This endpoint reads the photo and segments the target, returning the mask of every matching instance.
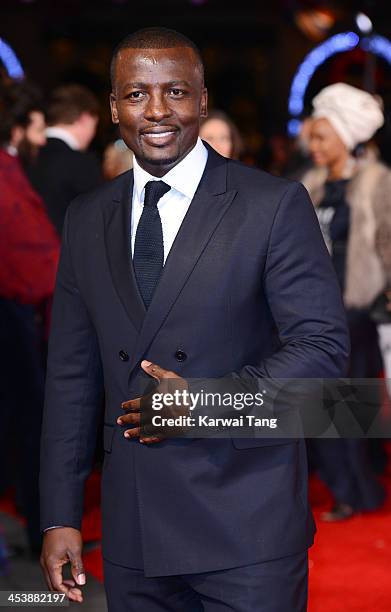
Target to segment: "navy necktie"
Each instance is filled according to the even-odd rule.
[[[162,181],[149,181],[145,186],[144,208],[138,224],[135,241],[133,260],[135,274],[139,289],[147,310],[151,302],[153,294],[160,277],[163,268],[164,258],[164,251],[162,225],[157,205],[159,200],[172,188]]]

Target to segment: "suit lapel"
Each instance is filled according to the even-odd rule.
[[[131,256],[131,216],[133,185],[133,172],[123,174],[122,180],[118,180],[118,188],[114,195],[110,204],[105,203],[103,210],[105,233],[105,246],[110,270],[115,288],[126,311],[136,330],[141,330],[146,311],[143,301],[140,295],[135,277]]]
[[[227,160],[217,154],[208,147],[209,152],[207,165],[199,186],[181,226],[168,256],[151,304],[145,316],[141,331],[131,364],[131,371],[137,366],[164,322],[201,255],[236,194],[236,191],[227,191]]]

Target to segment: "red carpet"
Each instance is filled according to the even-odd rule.
[[[326,488],[316,479],[312,479],[310,485],[310,497],[318,528],[315,545],[310,549],[310,585],[309,612],[391,612],[391,465],[385,481],[388,491],[388,501],[381,511],[365,514],[339,524],[326,524],[319,521],[320,512],[330,507],[330,498]],[[99,474],[94,473],[89,480],[86,493],[86,509],[82,528],[84,541],[100,539],[99,478]],[[102,581],[102,563],[100,547],[85,554],[84,559],[86,570]],[[0,501],[0,510],[15,514],[14,506],[9,497]]]
[[[318,529],[315,544],[310,550],[310,587],[309,612],[390,612],[391,607],[391,472],[387,479],[388,499],[381,511],[361,515],[339,524],[322,523],[319,519],[320,512],[330,507],[328,493],[321,483],[315,480],[311,481],[310,496]]]
[[[385,480],[388,491],[388,498],[385,506],[379,511],[359,516],[339,524],[320,523],[319,516],[321,512],[330,508],[331,501],[327,489],[315,478],[311,479],[310,488],[310,497],[318,529],[315,544],[310,550],[309,558],[310,572],[309,612],[391,612],[391,468]],[[102,581],[102,565],[100,548],[85,554],[84,559],[86,570]],[[87,533],[96,535],[98,528],[95,522],[98,515],[91,510],[86,516],[83,529]]]

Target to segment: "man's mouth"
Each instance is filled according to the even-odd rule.
[[[164,146],[171,143],[174,140],[178,130],[176,128],[166,127],[162,127],[157,128],[153,128],[146,130],[141,133],[142,138],[149,144],[157,146]]]

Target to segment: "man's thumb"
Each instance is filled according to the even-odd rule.
[[[78,574],[76,578],[76,581],[78,585],[85,585],[86,581],[86,577],[84,571],[83,572],[83,573]]]
[[[86,577],[84,567],[80,556],[72,556],[71,561],[71,569],[72,575],[76,583],[81,586],[86,583]]]

